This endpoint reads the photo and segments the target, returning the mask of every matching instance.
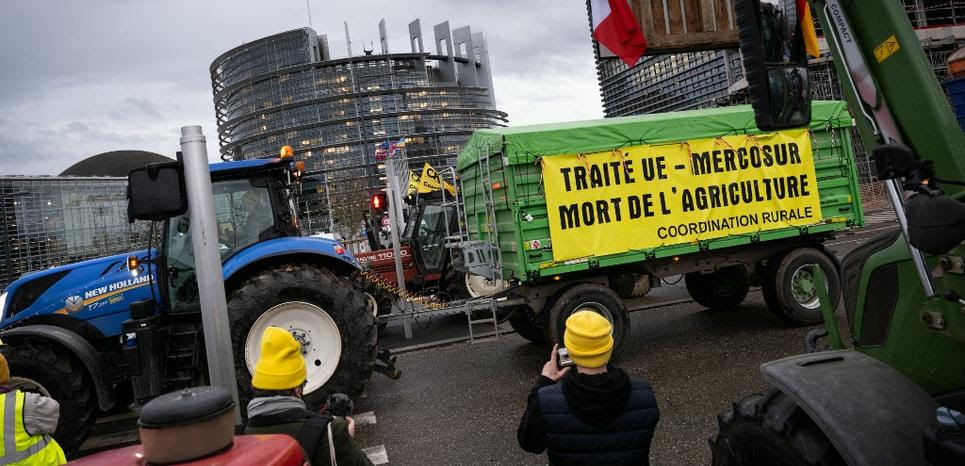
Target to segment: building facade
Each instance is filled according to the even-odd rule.
[[[91,177],[42,177],[0,176],[0,290],[25,273],[99,257],[146,248],[149,228],[146,222],[127,223],[126,178]]]
[[[447,22],[434,26],[435,51],[425,51],[418,19],[409,24],[411,52],[391,53],[388,48],[384,21],[380,24],[381,54],[366,49],[365,54],[333,58],[326,37],[309,28],[296,29],[260,39],[230,50],[215,59],[210,68],[222,159],[235,160],[276,156],[281,145],[293,146],[296,159],[305,162],[307,171],[298,208],[311,231],[328,230],[330,214],[349,231],[358,225],[369,195],[384,187],[384,165],[375,157],[376,145],[405,139],[405,154],[411,167],[420,168],[426,161],[435,166],[453,165],[456,156],[474,129],[505,125],[506,114],[496,110],[486,41],[481,33],[472,33],[468,25],[451,31]]]

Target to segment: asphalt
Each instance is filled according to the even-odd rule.
[[[391,464],[545,464],[545,458],[525,453],[516,444],[515,430],[532,383],[549,354],[547,349],[512,334],[483,343],[464,344],[403,354],[398,358],[403,377],[394,381],[377,375],[371,379],[366,398],[359,401],[359,411],[374,411],[379,423],[361,428],[358,440],[362,446],[384,444]],[[707,440],[716,429],[715,416],[739,398],[766,388],[757,371],[762,362],[801,352],[807,328],[790,328],[770,314],[756,291],[739,308],[723,313],[712,312],[690,303],[632,313],[627,346],[617,364],[631,373],[648,379],[655,388],[662,417],[653,442],[651,458],[654,464],[706,464],[710,460]]]

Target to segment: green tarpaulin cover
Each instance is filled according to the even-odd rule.
[[[610,150],[624,146],[676,142],[693,139],[713,138],[729,134],[760,133],[755,124],[753,111],[749,105],[743,105],[657,114],[501,128],[476,130],[457,159],[457,169],[461,170],[475,163],[486,151],[491,155],[502,151],[502,144],[506,145],[505,154],[509,159],[509,164],[531,163],[541,156]],[[852,120],[843,101],[813,101],[811,128],[824,130],[829,126],[836,128],[852,126]]]

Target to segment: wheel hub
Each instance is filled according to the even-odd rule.
[[[497,279],[492,279],[476,275],[465,274],[466,287],[471,297],[475,298],[492,296],[508,287],[503,280]]]
[[[807,264],[796,269],[793,274],[791,280],[791,293],[796,302],[803,307],[809,309],[814,309],[819,308],[820,304],[816,291],[816,284],[814,278],[813,267],[817,266],[813,264]]]
[[[252,324],[245,342],[245,360],[249,373],[253,373],[255,364],[260,356],[261,337],[265,329],[272,326],[281,328],[289,332],[300,345],[300,352],[305,359],[306,367],[306,379],[305,393],[310,393],[320,388],[331,378],[338,366],[342,350],[341,335],[336,323],[326,311],[314,304],[298,301],[293,301],[277,305],[266,311]]]
[[[308,331],[300,329],[292,329],[291,333],[294,339],[300,344],[301,348],[300,352],[304,356],[308,355],[309,352],[308,347],[311,346],[311,342]]]

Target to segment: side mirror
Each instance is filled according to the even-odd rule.
[[[811,106],[806,54],[795,0],[738,0],[735,6],[740,46],[746,78],[757,125],[761,130],[768,131],[806,126],[811,121]]]
[[[151,163],[142,168],[132,170],[128,176],[128,218],[130,222],[137,220],[163,220],[187,212],[188,205],[183,170],[180,162]]]
[[[877,175],[880,180],[906,177],[913,173],[918,167],[918,162],[913,153],[909,147],[899,143],[893,143],[891,144],[882,144],[875,147],[872,151],[872,155],[877,171]]]
[[[928,254],[937,255],[945,254],[965,239],[965,204],[957,200],[945,195],[932,196],[925,193],[918,193],[907,199],[906,206],[908,225],[909,242],[920,250]]]

